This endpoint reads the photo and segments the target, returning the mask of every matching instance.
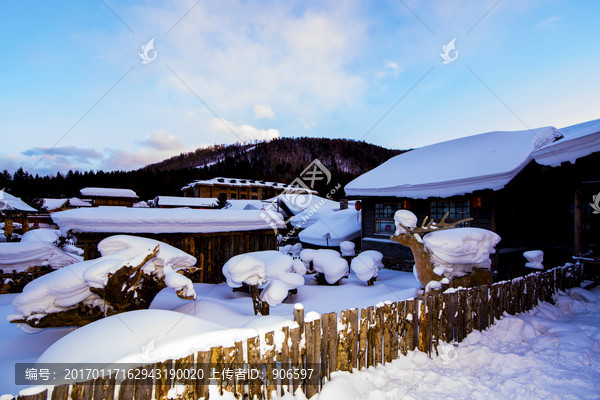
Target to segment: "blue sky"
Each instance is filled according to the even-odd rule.
[[[593,0],[500,0],[288,1],[188,0],[166,2],[150,1],[53,1],[1,0],[0,9],[1,54],[0,59],[0,168],[12,171],[21,166],[33,173],[45,174],[72,169],[131,169],[203,146],[240,141],[302,136],[358,139],[391,148],[408,148],[493,130],[519,130],[549,125],[561,127],[600,117],[600,29],[598,25],[600,2]],[[446,53],[449,63],[443,64],[442,47],[455,37],[455,49]],[[137,54],[154,37],[154,49],[146,52],[147,63]]]

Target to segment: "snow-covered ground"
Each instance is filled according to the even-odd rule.
[[[529,312],[516,316],[506,316],[484,332],[475,331],[456,347],[449,345],[439,346],[440,356],[431,360],[423,353],[416,351],[389,364],[353,374],[342,372],[335,373],[330,382],[324,385],[318,400],[357,399],[363,400],[376,399],[542,399],[600,399],[600,287],[591,292],[577,288],[567,290],[567,294],[556,295],[556,305],[544,303]]]
[[[282,304],[270,308],[270,316],[260,317],[254,315],[251,297],[247,293],[235,292],[226,284],[193,284],[198,299],[192,301],[179,298],[173,289],[167,288],[158,294],[151,306],[155,310],[170,310],[194,316],[195,322],[207,321],[221,330],[209,332],[205,329],[199,330],[188,329],[184,337],[178,328],[197,325],[191,320],[184,324],[178,318],[168,317],[174,320],[175,329],[165,326],[153,329],[161,323],[152,315],[141,319],[139,324],[135,322],[137,318],[128,319],[122,314],[112,317],[115,324],[122,324],[119,330],[113,325],[103,340],[96,340],[93,346],[77,337],[61,344],[71,351],[62,355],[85,353],[91,363],[94,357],[103,361],[113,353],[120,360],[144,363],[144,347],[152,346],[152,353],[165,358],[187,355],[192,351],[223,345],[230,346],[237,340],[278,329],[293,320],[293,310],[295,303],[303,303],[306,312],[314,311],[320,314],[343,310],[354,307],[363,308],[388,300],[395,301],[415,297],[418,284],[411,273],[383,270],[378,275],[374,286],[368,286],[352,274],[338,286],[318,286],[311,275],[305,277],[305,285],[299,288],[297,294],[289,296]],[[25,387],[14,385],[14,364],[18,362],[35,362],[49,347],[74,330],[73,328],[53,328],[29,335],[5,320],[7,316],[15,313],[11,305],[16,294],[0,295],[0,372],[0,393],[11,393],[15,395]],[[170,339],[173,334],[179,335],[181,346],[174,346]],[[143,325],[149,317],[153,320],[150,326]],[[94,324],[89,324],[84,329],[93,328]],[[132,336],[130,328],[139,334]],[[188,344],[193,337],[193,349]],[[123,348],[122,342],[126,343],[130,348]],[[186,354],[175,354],[182,351]]]

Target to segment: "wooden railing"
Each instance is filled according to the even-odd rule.
[[[232,392],[236,398],[271,398],[273,393],[294,392],[300,388],[308,398],[319,392],[324,381],[335,371],[350,371],[388,363],[416,349],[435,357],[442,343],[460,342],[472,331],[486,329],[506,313],[513,315],[529,310],[541,302],[552,302],[553,293],[581,284],[581,265],[569,265],[486,286],[448,291],[416,299],[388,302],[360,310],[352,309],[320,315],[319,319],[305,321],[304,309],[296,308],[293,316],[297,323],[278,332],[267,332],[262,340],[259,336],[249,338],[244,342],[240,341],[229,347],[216,347],[181,358],[144,366],[140,370],[161,372],[145,379],[134,379],[118,382],[113,378],[98,379],[76,384],[56,386],[49,391],[44,389],[35,394],[19,397],[24,400],[109,399],[134,400],[166,399],[169,392],[184,399],[209,398],[209,385],[214,385],[212,390]],[[192,369],[203,372],[202,376],[190,377],[188,372]],[[256,372],[252,374],[242,374],[242,370]]]

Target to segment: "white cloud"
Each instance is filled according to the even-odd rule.
[[[186,146],[173,135],[167,133],[163,131],[158,131],[150,135],[144,140],[139,143],[146,147],[152,148],[159,151],[182,151],[186,149]]]
[[[279,138],[280,136],[279,130],[274,128],[268,129],[259,129],[250,125],[244,124],[237,126],[232,122],[222,119],[214,118],[210,123],[210,128],[215,132],[224,134],[235,135],[239,141],[244,142],[257,140],[261,141],[264,140],[268,141]]]
[[[403,71],[403,69],[399,67],[399,65],[393,61],[387,60],[385,66],[386,69],[389,75],[393,76],[395,78],[399,76]]]
[[[254,117],[258,119],[266,118],[269,119],[273,119],[275,118],[275,114],[269,105],[260,104],[255,106],[254,107]]]
[[[535,28],[540,28],[545,29],[549,27],[556,22],[560,20],[560,18],[558,17],[551,17],[544,20],[540,21],[536,24]]]

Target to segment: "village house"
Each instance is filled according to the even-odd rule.
[[[92,207],[105,206],[119,206],[132,207],[138,198],[137,194],[132,190],[128,189],[114,188],[87,187],[80,190],[81,195],[85,198],[91,200]]]
[[[263,200],[275,197],[280,194],[285,190],[295,190],[295,187],[287,184],[260,180],[216,177],[208,180],[197,180],[183,187],[182,192],[185,197],[212,198],[216,198],[223,193],[229,199],[240,199]],[[301,191],[306,191],[303,187]]]
[[[516,266],[523,265],[522,251],[539,249],[551,254],[557,262],[570,260],[572,255],[599,251],[600,233],[600,216],[592,214],[591,203],[594,194],[600,192],[600,119],[556,130],[552,127],[510,132],[490,132],[426,146],[398,155],[352,181],[345,188],[347,196],[362,201],[362,249],[379,250],[389,259],[412,266],[412,254],[409,249],[388,239],[395,233],[394,214],[398,209],[407,209],[417,214],[420,223],[426,216],[438,221],[448,212],[447,222],[468,218],[474,218],[464,225],[492,230],[502,237],[497,256]]]

